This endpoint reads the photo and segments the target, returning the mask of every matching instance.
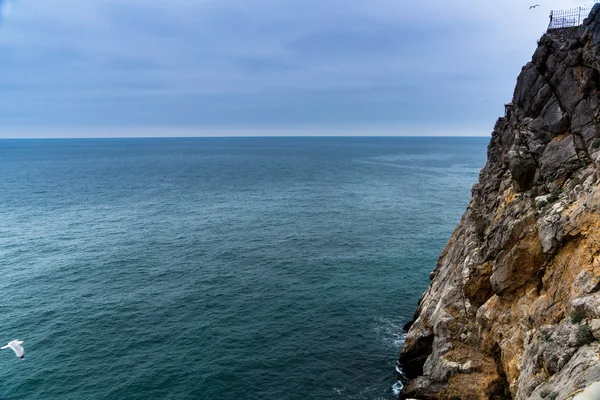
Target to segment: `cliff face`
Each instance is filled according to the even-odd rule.
[[[526,65],[518,78],[511,111],[496,123],[488,149],[488,160],[472,193],[472,201],[440,257],[427,292],[422,296],[399,361],[409,381],[399,397],[426,399],[566,399],[600,378],[600,5],[596,5],[582,27],[552,31],[541,38],[531,62]]]

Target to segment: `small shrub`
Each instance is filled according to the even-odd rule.
[[[541,201],[540,201],[538,205],[539,205],[540,208],[546,207],[545,206],[549,203],[543,200]]]
[[[546,331],[543,335],[543,341],[546,342],[550,342],[551,340],[551,333],[547,332]]]
[[[531,201],[531,207],[533,211],[537,211],[537,206],[535,201],[536,200],[532,198]]]
[[[565,355],[562,357],[562,361],[563,365],[565,365],[569,362],[572,357],[572,355]]]
[[[549,396],[548,395],[552,392],[548,389],[545,389],[540,392],[540,393],[541,398],[545,398]]]
[[[585,318],[585,315],[581,313],[577,312],[575,312],[571,317],[571,322],[574,324],[578,324],[582,322]]]
[[[550,194],[547,198],[548,203],[553,203],[558,200],[561,193],[562,193],[562,189],[559,187],[555,187],[551,190]]]
[[[559,393],[555,391],[551,392],[548,396],[548,397],[550,400],[554,400],[558,397]]]
[[[600,138],[598,138],[594,140],[592,144],[592,148],[595,149],[599,148],[600,146]]]
[[[588,344],[589,344],[595,341],[595,339],[588,325],[584,324],[580,324],[577,333],[577,339],[579,343],[583,345]]]

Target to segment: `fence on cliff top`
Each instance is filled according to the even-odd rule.
[[[579,7],[566,10],[552,10],[550,14],[550,22],[548,28],[548,30],[564,28],[575,27],[582,25],[583,21],[588,16],[590,12],[594,5],[587,5],[585,6]]]

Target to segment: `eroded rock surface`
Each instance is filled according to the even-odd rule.
[[[524,67],[517,81],[511,112],[496,123],[488,149],[488,161],[473,189],[471,202],[443,252],[433,273],[431,285],[420,301],[399,360],[408,380],[399,398],[432,399],[569,399],[600,378],[600,5],[596,5],[582,28],[552,31],[541,38],[531,62]]]

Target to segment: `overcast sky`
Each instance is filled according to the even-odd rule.
[[[84,136],[345,134],[352,135],[488,135],[505,102],[510,101],[518,72],[530,59],[538,39],[547,26],[549,11],[587,4],[573,1],[515,0],[491,1],[317,0],[0,0],[0,137]],[[529,10],[536,1],[541,7]]]

